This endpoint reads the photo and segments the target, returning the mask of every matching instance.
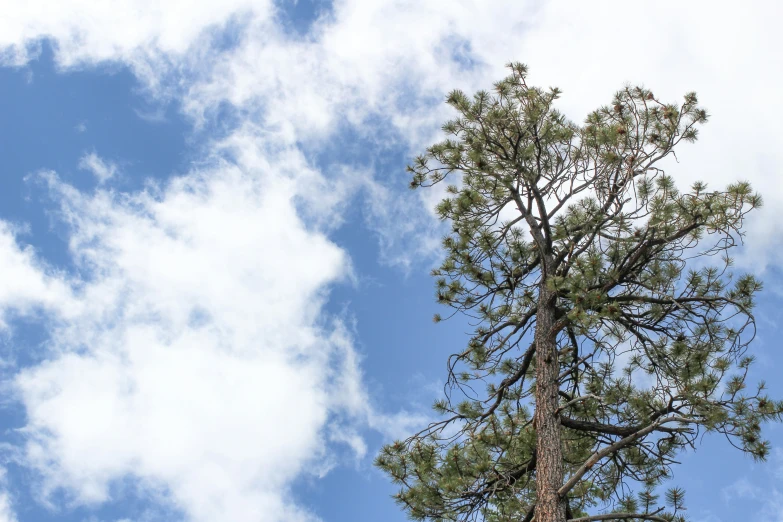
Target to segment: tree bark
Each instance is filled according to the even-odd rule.
[[[539,295],[537,322],[535,334],[536,352],[536,379],[534,425],[536,429],[537,447],[537,461],[536,480],[537,494],[535,518],[536,522],[566,522],[566,500],[561,498],[558,492],[563,483],[563,457],[560,432],[561,428],[558,410],[558,382],[559,368],[555,334],[553,327],[555,320],[555,294],[542,283]]]

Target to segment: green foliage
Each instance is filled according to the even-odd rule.
[[[745,181],[712,192],[701,182],[682,192],[660,166],[681,142],[692,142],[708,115],[691,92],[680,105],[663,103],[648,89],[628,86],[616,94],[611,104],[592,112],[581,126],[569,121],[553,107],[561,91],[528,86],[526,66],[511,63],[511,76],[472,96],[453,90],[446,99],[459,115],[442,127],[448,138],[430,147],[410,168],[413,189],[450,180],[446,197],[435,209],[452,230],[443,240],[445,259],[434,272],[437,302],[472,317],[478,325],[466,348],[450,357],[450,394],[434,406],[441,418],[410,438],[384,447],[376,462],[401,487],[397,499],[413,519],[509,521],[529,520],[536,500],[536,438],[533,423],[536,347],[532,340],[542,291],[554,294],[558,354],[561,433],[569,516],[575,519],[597,509],[611,513],[641,513],[662,520],[683,520],[683,490],[669,489],[661,506],[654,490],[671,476],[675,454],[695,444],[701,432],[723,433],[733,445],[757,459],[765,459],[770,447],[760,434],[763,422],[780,419],[783,404],[767,397],[762,383],[749,392],[747,346],[754,336],[753,301],[762,284],[751,275],[732,273],[730,252],[741,239],[744,216],[763,202]]]

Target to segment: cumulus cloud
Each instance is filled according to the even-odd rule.
[[[331,438],[362,451],[361,441],[349,435],[358,417],[365,426],[370,412],[350,334],[338,319],[323,315],[328,289],[351,274],[347,254],[297,217],[295,175],[283,166],[217,161],[212,166],[137,193],[121,195],[103,190],[87,194],[67,185],[50,172],[39,174],[59,205],[57,215],[70,229],[69,250],[83,278],[64,274],[47,274],[33,252],[21,245],[6,225],[0,252],[30,284],[4,291],[0,300],[5,306],[27,302],[49,307],[50,359],[19,372],[14,384],[28,415],[26,461],[42,475],[45,493],[61,488],[78,503],[92,504],[109,500],[114,482],[129,476],[138,480],[143,490],[158,490],[191,520],[309,520],[315,517],[292,503],[288,489],[292,480],[303,473],[323,472],[331,463],[327,450]],[[4,284],[18,279],[3,277]]]
[[[573,119],[580,122],[589,111],[610,100],[613,92],[627,83],[645,83],[664,99],[677,100],[687,91],[696,90],[713,116],[696,146],[687,146],[666,166],[683,187],[700,178],[718,188],[739,178],[749,179],[768,201],[767,218],[751,221],[748,255],[740,260],[757,269],[781,261],[782,238],[774,226],[783,205],[783,193],[778,188],[776,168],[783,160],[783,145],[775,126],[783,106],[773,87],[783,81],[779,59],[767,51],[783,46],[783,37],[774,25],[783,8],[773,3],[758,4],[756,8],[739,10],[728,4],[664,1],[654,10],[645,5],[609,1],[594,6],[580,2],[463,2],[386,0],[378,2],[338,0],[327,14],[316,20],[306,36],[288,33],[263,8],[240,29],[236,44],[228,48],[199,47],[198,60],[180,59],[178,73],[187,80],[179,92],[183,110],[197,122],[210,117],[219,107],[232,106],[242,118],[259,123],[274,140],[314,150],[334,147],[333,138],[348,128],[368,146],[382,152],[390,143],[416,154],[439,135],[439,125],[451,112],[442,102],[447,91],[456,87],[469,91],[491,87],[491,82],[505,75],[504,64],[514,59],[531,65],[531,83],[558,86],[565,90],[559,106]],[[422,237],[422,250],[438,236],[421,233],[428,215],[411,228],[410,223],[384,223],[383,209],[376,209],[374,224],[386,237]],[[398,195],[402,173],[378,172],[375,179]],[[390,259],[403,255],[411,243],[398,240],[396,253],[388,249]],[[351,157],[354,166],[374,171],[371,159]],[[348,157],[352,149],[340,144]]]
[[[55,44],[57,61],[63,67],[85,66],[103,62],[120,62],[131,66],[138,75],[151,85],[159,85],[160,76],[189,50],[196,46],[200,38],[208,39],[242,14],[263,17],[271,16],[275,11],[270,0],[228,0],[219,3],[206,1],[189,2],[180,0],[162,3],[145,0],[124,0],[108,3],[97,3],[86,0],[71,0],[53,3],[42,0],[33,0],[29,2],[15,2],[4,6],[4,15],[0,23],[0,62],[19,66],[38,55],[42,38],[48,38]]]
[[[578,121],[626,82],[645,82],[664,98],[675,99],[689,90],[697,90],[715,118],[704,130],[700,144],[682,151],[682,166],[669,165],[684,185],[701,178],[718,187],[739,177],[749,178],[767,196],[770,214],[783,207],[783,196],[777,189],[774,167],[780,164],[783,147],[774,126],[783,108],[773,89],[780,83],[783,70],[768,51],[783,45],[774,21],[782,14],[780,5],[768,1],[741,11],[728,4],[664,1],[656,8],[616,1],[590,5],[579,2],[464,2],[387,0],[375,2],[338,0],[316,20],[305,35],[285,31],[276,14],[281,7],[264,0],[234,0],[216,5],[212,2],[171,2],[154,8],[146,2],[126,0],[110,7],[79,0],[69,0],[43,10],[37,1],[14,4],[0,23],[0,47],[11,53],[49,36],[55,43],[57,61],[64,66],[105,61],[128,63],[151,90],[176,92],[186,113],[201,122],[226,104],[236,109],[242,118],[262,125],[270,138],[307,147],[332,147],[328,138],[347,126],[378,147],[395,140],[416,153],[437,135],[439,123],[450,113],[441,102],[449,88],[477,89],[504,75],[503,64],[511,59],[530,63],[533,83],[563,87],[562,108]],[[775,238],[753,251],[757,267],[779,259],[781,238],[771,228],[776,219],[759,219],[752,225],[751,244],[771,235]],[[229,46],[213,35],[228,23],[236,33]]]

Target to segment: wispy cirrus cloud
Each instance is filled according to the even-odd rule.
[[[93,151],[82,156],[79,162],[79,168],[89,171],[95,176],[99,184],[103,184],[112,178],[117,174],[118,168],[116,164],[112,162],[104,160]]]
[[[10,327],[9,322],[13,317],[22,315],[29,316],[45,311],[59,310],[66,315],[73,312],[78,306],[74,298],[71,287],[63,281],[62,274],[53,269],[37,257],[31,248],[20,245],[16,238],[23,235],[28,231],[22,226],[16,225],[0,220],[0,271],[3,275],[0,287],[0,329],[6,330]]]
[[[14,501],[7,487],[6,469],[0,468],[0,487],[3,487],[0,490],[0,522],[19,522],[14,508]]]

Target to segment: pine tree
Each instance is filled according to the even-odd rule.
[[[528,86],[526,66],[510,63],[511,74],[488,92],[478,92],[471,98],[456,90],[446,100],[460,115],[442,127],[449,138],[432,146],[410,166],[412,189],[447,182],[447,196],[437,207],[438,216],[452,226],[443,243],[445,258],[435,275],[437,301],[474,319],[475,331],[464,350],[450,356],[447,395],[435,404],[439,419],[408,439],[384,447],[375,463],[402,486],[396,499],[413,519],[548,522],[606,520],[684,521],[683,491],[675,487],[658,496],[679,452],[695,445],[704,432],[723,433],[732,445],[762,461],[770,450],[760,431],[764,421],[780,420],[783,404],[768,398],[762,382],[749,391],[748,370],[754,359],[745,352],[755,335],[754,298],[762,284],[751,275],[733,273],[731,252],[742,240],[744,218],[762,202],[746,181],[716,191],[699,182],[683,193],[660,166],[681,142],[694,142],[707,114],[690,92],[681,104],[664,104],[648,88],[627,86],[615,95],[612,104],[592,112],[581,127],[571,122],[553,107],[561,91]]]

